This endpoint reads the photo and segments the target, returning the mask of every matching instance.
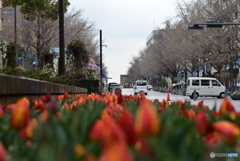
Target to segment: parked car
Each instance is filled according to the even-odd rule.
[[[130,84],[131,86],[130,82],[124,82],[123,84],[123,88],[130,88]]]
[[[187,86],[186,95],[193,99],[195,95],[195,99],[196,98],[203,96],[214,97],[221,98],[225,97],[225,90],[226,90],[225,86],[222,85],[217,79],[208,77],[189,77],[187,81]]]
[[[147,81],[143,80],[138,80],[136,81],[135,81],[133,86],[134,92],[135,95],[140,93],[143,92],[144,92],[146,96],[148,93],[147,85]]]
[[[113,93],[113,87],[115,86],[119,86],[119,84],[114,82],[112,82],[108,84],[108,91],[109,93]]]

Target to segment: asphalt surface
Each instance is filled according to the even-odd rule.
[[[191,104],[194,105],[203,100],[204,101],[204,105],[208,106],[211,110],[215,105],[218,111],[222,103],[223,99],[219,99],[215,97],[200,97],[196,100],[191,99],[187,96],[176,95],[170,94],[170,98],[171,102],[177,101],[179,100],[186,101],[190,101]],[[163,93],[150,90],[146,96],[148,99],[152,100],[157,99],[160,101],[162,101],[164,98],[166,101],[167,97],[167,93]],[[230,102],[232,103],[236,110],[240,112],[240,100],[233,100],[229,97],[227,97]],[[130,95],[131,94],[133,95],[134,93],[132,88],[122,88],[122,94],[126,94]]]

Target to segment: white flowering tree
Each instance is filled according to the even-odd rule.
[[[88,79],[98,79],[100,68],[101,67],[97,66],[94,60],[95,59],[90,58],[87,65],[87,71]]]

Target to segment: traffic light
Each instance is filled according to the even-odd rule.
[[[194,24],[190,24],[189,26],[188,24],[188,29],[191,30],[191,29],[196,30],[202,30],[203,29],[203,25]]]
[[[221,22],[217,21],[208,21],[206,22],[210,24],[207,24],[207,28],[222,28],[222,26],[223,26]],[[219,23],[221,24],[218,24]]]

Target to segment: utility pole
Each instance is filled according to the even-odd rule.
[[[103,88],[102,83],[102,30],[100,30],[100,94],[102,94],[102,86]]]
[[[60,57],[59,58],[58,71],[59,75],[64,75],[65,73],[65,49],[64,32],[64,0],[59,0],[59,53]]]

